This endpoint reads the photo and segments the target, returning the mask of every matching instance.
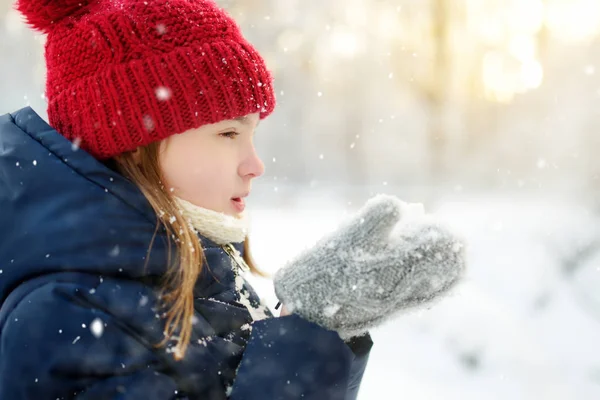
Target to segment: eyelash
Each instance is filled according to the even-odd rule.
[[[231,131],[229,132],[225,132],[220,134],[220,136],[227,137],[225,138],[233,139],[240,134],[238,133],[240,132]],[[230,136],[231,135],[233,136]]]

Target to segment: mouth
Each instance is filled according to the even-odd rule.
[[[239,197],[235,197],[231,199],[231,201],[235,209],[239,212],[243,212],[245,208],[245,202],[244,198],[248,196],[248,193],[245,194]]]

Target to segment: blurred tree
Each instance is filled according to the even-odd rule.
[[[429,135],[431,179],[439,178],[440,174],[446,167],[445,159],[446,155],[445,151],[447,138],[445,115],[448,86],[453,76],[450,70],[449,49],[449,31],[451,24],[447,7],[449,3],[445,0],[434,0],[431,9],[433,24],[432,40],[434,44],[433,57],[433,66],[429,85],[424,85],[422,89],[428,104],[430,118]]]
[[[424,108],[427,121],[427,137],[428,149],[427,154],[429,178],[438,181],[449,167],[447,163],[448,128],[447,117],[454,77],[452,66],[453,59],[451,38],[455,24],[453,19],[461,5],[457,1],[451,4],[445,0],[429,0],[416,3],[404,2],[397,23],[402,26],[401,35],[395,35],[392,39],[394,49],[404,50],[393,52],[392,67],[399,78],[395,81],[404,86],[408,83]]]

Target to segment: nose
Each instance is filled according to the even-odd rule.
[[[252,146],[250,153],[246,159],[240,164],[238,173],[242,177],[247,177],[254,178],[262,176],[264,174],[265,168],[264,164],[258,155],[254,146]]]

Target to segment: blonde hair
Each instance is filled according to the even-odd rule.
[[[166,308],[165,338],[156,347],[165,346],[179,330],[178,344],[173,353],[176,360],[183,359],[191,338],[192,326],[192,318],[194,314],[194,287],[206,261],[198,236],[181,214],[170,191],[166,190],[163,183],[159,157],[160,142],[156,142],[140,148],[136,151],[118,155],[114,159],[120,172],[138,186],[157,214],[157,225],[148,249],[146,260],[147,265],[155,238],[161,223],[166,229],[168,247],[167,260],[168,266],[160,291],[161,305]],[[253,274],[267,278],[271,276],[256,267],[249,249],[249,241],[246,237],[243,258]],[[176,245],[175,257],[173,257],[172,242]]]

